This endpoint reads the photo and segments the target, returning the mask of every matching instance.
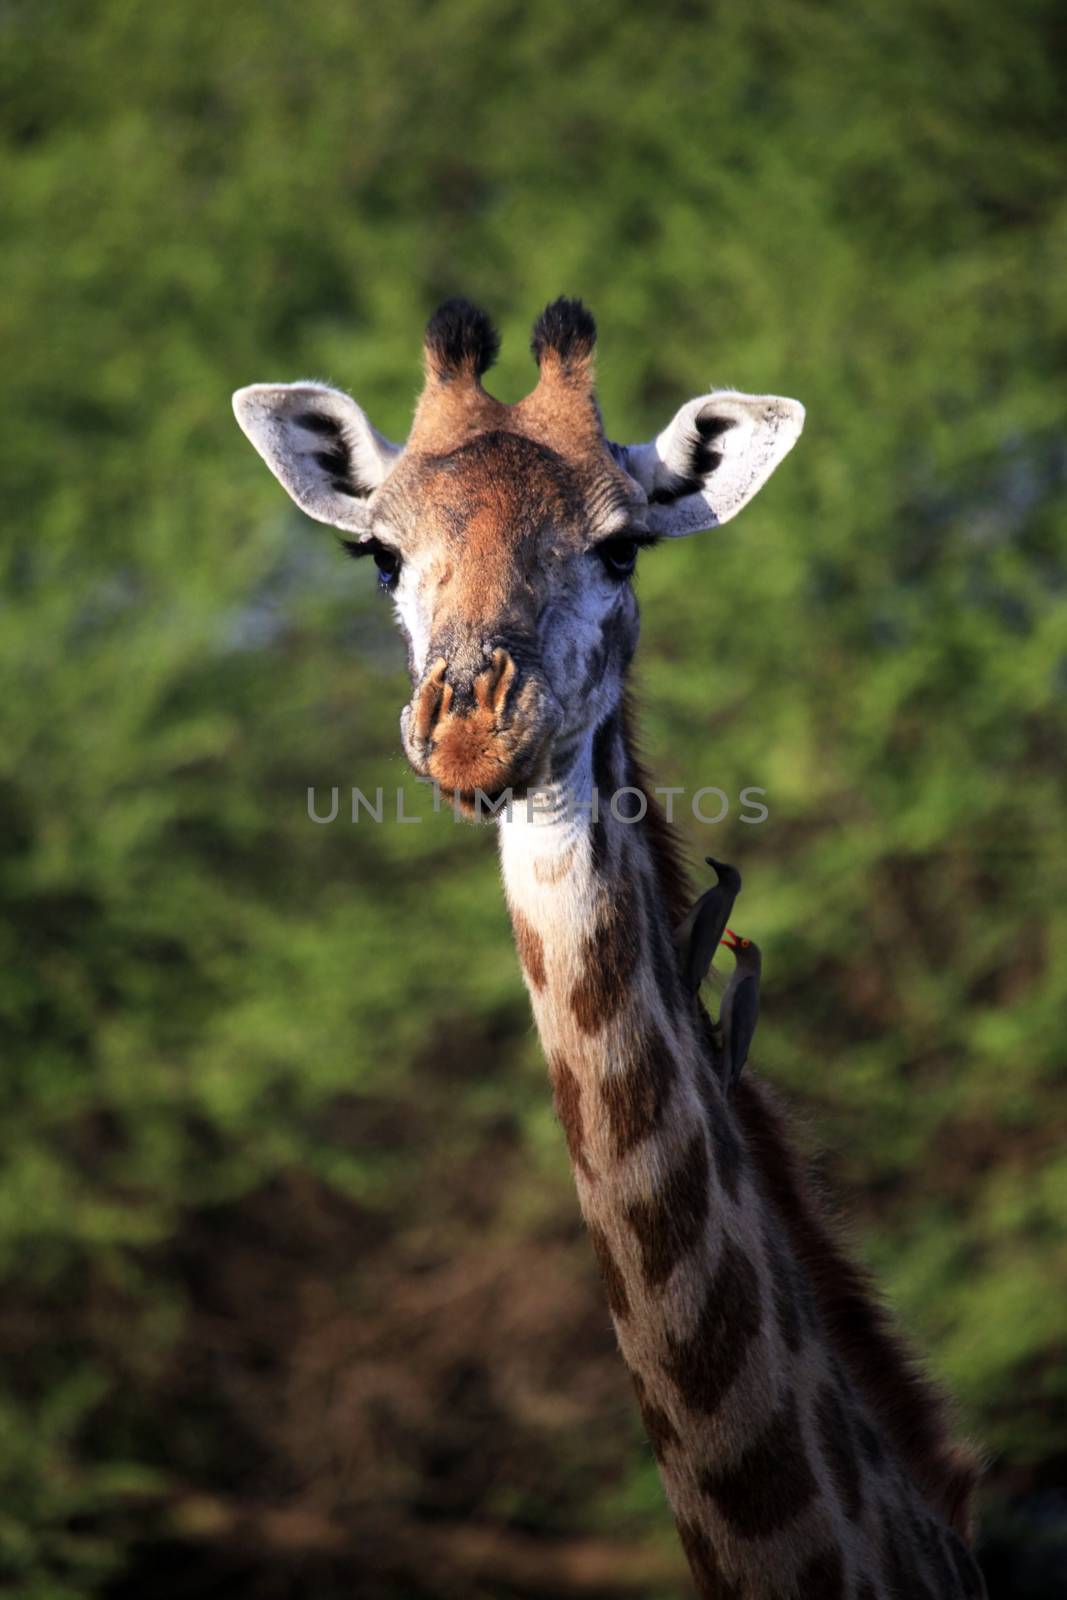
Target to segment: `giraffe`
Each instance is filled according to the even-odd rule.
[[[402,744],[415,772],[454,793],[469,814],[493,814],[514,936],[610,1315],[697,1589],[706,1600],[974,1600],[986,1591],[968,1547],[976,1458],[952,1437],[945,1402],[903,1345],[865,1275],[846,1255],[811,1188],[774,1095],[749,1072],[727,1101],[716,1074],[716,1035],[699,998],[681,981],[672,934],[689,905],[680,853],[635,750],[627,677],[639,634],[632,573],[645,546],[723,524],[752,498],[800,436],[804,409],[793,400],[717,390],[688,401],[653,441],[622,447],[605,438],[594,385],[595,323],[581,302],[558,299],[534,323],[537,386],[514,406],[493,399],[481,382],[499,347],[490,319],[465,301],[449,301],[429,320],[424,343],[425,380],[405,447],[387,441],[348,395],[319,383],[255,384],[234,395],[236,417],[258,452],[306,514],[340,529],[351,555],[373,557],[407,642],[412,694],[400,717]]]

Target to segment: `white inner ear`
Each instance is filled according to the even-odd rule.
[[[317,520],[348,531],[363,532],[369,527],[368,500],[394,466],[402,448],[390,442],[373,427],[362,410],[350,396],[324,385],[308,382],[284,385],[258,384],[239,389],[232,398],[236,420],[266,463],[303,511]]]
[[[799,438],[805,419],[804,407],[797,401],[777,396],[754,396],[735,391],[716,391],[687,402],[652,443],[626,447],[624,465],[649,496],[649,528],[666,536],[681,536],[729,521],[755,495]]]

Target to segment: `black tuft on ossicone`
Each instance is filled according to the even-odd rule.
[[[478,378],[494,363],[499,349],[499,335],[486,313],[463,298],[452,298],[440,305],[428,323],[425,336],[425,347],[429,361],[438,377],[447,380],[463,370],[472,370]]]
[[[553,351],[565,366],[587,359],[591,355],[596,339],[596,322],[580,300],[561,297],[546,307],[534,324],[531,341],[531,351],[540,366],[546,351]]]

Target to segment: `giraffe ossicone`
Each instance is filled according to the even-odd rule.
[[[727,1100],[714,1069],[714,1029],[679,965],[673,934],[690,906],[680,855],[634,751],[626,683],[639,632],[631,574],[645,546],[728,522],[753,497],[800,436],[805,414],[796,400],[715,390],[686,402],[651,442],[619,446],[606,438],[593,384],[594,321],[578,301],[557,300],[533,326],[537,386],[515,406],[498,402],[482,384],[499,342],[486,315],[461,300],[440,307],[425,332],[425,383],[403,448],[384,438],[350,397],[318,383],[257,384],[234,395],[236,418],[267,464],[307,514],[343,530],[350,553],[374,559],[407,641],[412,694],[400,717],[403,746],[416,772],[466,796],[564,789],[580,803],[515,808],[496,816],[505,892],[583,1211],[623,1354],[699,1593],[708,1600],[893,1600],[982,1596],[982,1579],[966,1548],[975,1459],[951,1437],[945,1403],[900,1342],[863,1272],[846,1257],[812,1193],[774,1098],[747,1073]],[[631,788],[646,802],[631,825],[593,798]]]

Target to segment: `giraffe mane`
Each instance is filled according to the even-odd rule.
[[[980,1462],[970,1448],[954,1439],[950,1402],[937,1384],[923,1371],[878,1293],[870,1274],[847,1253],[838,1220],[831,1214],[791,1133],[786,1115],[766,1085],[746,1076],[735,1089],[735,1102],[748,1147],[799,1262],[803,1265],[833,1347],[928,1500],[963,1538],[970,1539],[970,1498],[980,1472]]]
[[[631,685],[627,684],[622,699],[622,721],[624,746],[629,758],[628,784],[642,791],[647,801],[647,810],[643,819],[650,852],[657,874],[671,923],[676,926],[688,911],[691,900],[691,888],[684,848],[676,828],[668,821],[658,800],[652,791],[652,783],[642,761],[638,736],[635,699]]]

